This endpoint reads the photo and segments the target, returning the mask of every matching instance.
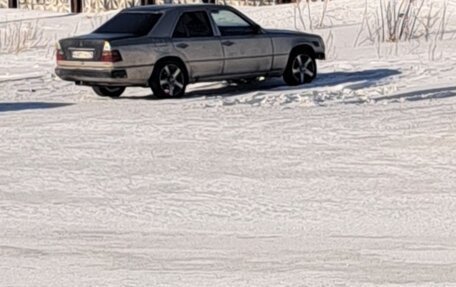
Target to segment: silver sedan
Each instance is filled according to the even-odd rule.
[[[322,38],[317,35],[293,31],[264,29],[243,14],[229,6],[211,5],[156,5],[130,8],[123,10],[90,34],[60,40],[57,45],[56,57],[57,61],[56,74],[62,79],[89,86],[100,96],[119,97],[128,86],[150,87],[156,97],[179,97],[184,95],[187,84],[202,81],[217,81],[222,80],[245,81],[259,77],[282,77],[288,85],[298,85],[311,82],[317,75],[316,59],[325,59],[325,47]]]

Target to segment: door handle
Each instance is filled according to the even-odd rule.
[[[180,43],[176,45],[176,47],[184,49],[188,47],[189,45],[185,43]]]
[[[223,40],[222,45],[227,46],[231,46],[236,43],[233,42],[228,40],[229,41],[224,41]]]

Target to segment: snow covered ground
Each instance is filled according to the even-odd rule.
[[[455,20],[456,1],[449,1],[450,20],[443,39],[436,42],[420,40],[397,44],[390,43],[354,45],[360,26],[365,1],[331,1],[327,23],[314,31],[333,41],[327,61],[319,63],[320,77],[309,86],[287,88],[280,79],[267,80],[253,86],[229,86],[223,83],[202,83],[191,86],[187,98],[168,100],[149,99],[150,90],[131,89],[119,100],[98,98],[87,88],[60,81],[53,76],[53,46],[57,38],[89,31],[112,14],[92,15],[73,15],[0,9],[0,36],[14,25],[32,23],[41,39],[34,48],[15,52],[0,44],[0,286],[456,286],[456,53]],[[272,7],[245,7],[243,11],[264,26],[294,29],[294,5]],[[314,3],[314,13],[318,16],[323,4]]]

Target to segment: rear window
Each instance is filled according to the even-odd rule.
[[[149,33],[161,16],[161,14],[134,13],[133,13],[119,13],[96,30],[95,33],[129,33],[134,34],[138,36],[143,36]]]

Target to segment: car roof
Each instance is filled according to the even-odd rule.
[[[155,12],[171,10],[183,10],[199,8],[205,8],[212,7],[216,6],[222,8],[226,8],[227,6],[218,5],[214,4],[174,4],[176,5],[170,4],[164,4],[162,5],[153,5],[137,6],[129,8],[123,10],[123,12]]]

